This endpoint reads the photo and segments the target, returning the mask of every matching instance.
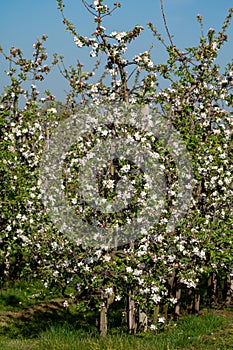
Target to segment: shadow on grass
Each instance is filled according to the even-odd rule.
[[[44,303],[40,305],[33,306],[33,308],[22,308],[18,307],[15,311],[7,311],[3,312],[0,318],[1,325],[1,329],[0,333],[10,338],[37,338],[41,332],[43,332],[53,326],[58,327],[67,326],[78,331],[81,333],[87,333],[91,335],[97,335],[96,319],[98,315],[93,312],[90,312],[83,315],[79,313],[71,312],[63,307],[62,302],[55,302]]]
[[[19,303],[22,302],[21,298],[18,296],[14,294],[9,294],[1,296],[1,301],[3,305],[10,306],[18,306]]]

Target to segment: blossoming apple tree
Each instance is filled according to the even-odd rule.
[[[33,59],[26,59],[20,49],[12,47],[9,54],[2,52],[9,64],[9,82],[1,96],[0,107],[1,132],[0,136],[1,150],[1,270],[3,280],[27,275],[42,279],[46,287],[59,286],[65,295],[68,286],[74,286],[71,296],[84,301],[85,306],[99,308],[101,312],[100,327],[103,336],[107,331],[107,311],[111,304],[127,299],[128,326],[131,333],[135,333],[141,324],[145,325],[140,317],[148,318],[153,328],[164,323],[164,317],[157,317],[163,311],[174,312],[178,317],[181,304],[195,312],[199,312],[200,298],[211,296],[213,302],[217,300],[219,287],[225,301],[230,302],[232,295],[232,182],[233,66],[232,61],[223,69],[216,64],[219,51],[227,40],[227,32],[233,12],[231,8],[218,34],[212,27],[204,36],[201,15],[197,16],[201,31],[199,46],[180,50],[174,43],[168,29],[162,0],[161,7],[168,43],[159,33],[152,23],[148,23],[148,29],[163,46],[168,55],[167,62],[154,65],[151,49],[130,58],[127,53],[128,45],[140,35],[144,28],[139,25],[124,32],[107,32],[103,20],[122,5],[116,1],[111,8],[101,0],[97,0],[90,4],[82,0],[84,7],[91,13],[96,24],[96,30],[89,38],[79,32],[65,16],[65,7],[62,0],[56,0],[66,28],[71,33],[78,50],[86,47],[90,49],[90,55],[95,61],[92,71],[86,72],[80,62],[74,67],[66,68],[64,58],[55,54],[50,65],[45,63],[48,59],[44,44],[46,40],[45,34],[34,45]],[[93,124],[93,129],[79,136],[65,156],[62,187],[73,212],[86,223],[105,228],[124,227],[140,216],[140,211],[148,207],[149,194],[149,179],[134,162],[120,157],[112,159],[97,178],[99,194],[108,201],[114,201],[118,193],[117,182],[121,180],[130,182],[132,191],[124,187],[121,195],[124,201],[125,210],[104,213],[89,206],[77,192],[81,160],[96,146],[117,135],[140,143],[145,151],[151,152],[166,180],[167,187],[162,209],[156,222],[147,230],[142,227],[139,235],[125,244],[112,246],[105,244],[83,247],[81,240],[62,233],[58,228],[56,220],[52,220],[46,209],[40,169],[44,154],[50,148],[50,141],[60,124],[71,117],[84,118],[87,110],[96,115],[96,110],[109,110],[116,115],[116,123],[109,122]],[[166,121],[167,129],[174,128],[186,146],[192,165],[192,174],[184,190],[192,192],[189,208],[172,229],[168,231],[168,224],[173,209],[179,206],[181,195],[178,190],[180,172],[170,148],[150,131],[140,130],[137,124],[117,123],[117,113],[134,113],[140,110],[149,118],[150,113],[159,113]],[[50,91],[41,93],[37,90],[39,85],[56,65],[70,85],[70,90],[59,111],[57,101]],[[103,70],[101,77],[95,80],[95,72]],[[51,196],[47,200],[50,206],[55,199]],[[100,235],[95,235],[96,242],[102,241]],[[150,211],[150,217],[158,214]],[[113,106],[123,106],[119,110]]]

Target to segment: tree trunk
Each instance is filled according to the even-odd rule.
[[[198,287],[194,292],[194,302],[193,307],[194,305],[193,310],[194,314],[199,314],[200,310],[200,292]]]
[[[216,273],[213,273],[212,278],[212,302],[215,306],[217,303],[217,277]]]
[[[232,301],[233,289],[233,275],[228,274],[226,279],[225,286],[225,296],[226,294],[225,300],[225,304],[228,306],[230,306]]]
[[[157,323],[158,319],[159,311],[160,308],[158,304],[157,306],[155,306],[153,314],[153,322],[156,323]]]
[[[100,312],[100,322],[99,327],[100,337],[105,337],[107,334],[107,307],[104,302]]]
[[[144,332],[148,331],[147,330],[148,325],[148,321],[147,314],[140,309],[139,310],[138,325],[138,327],[139,331]]]
[[[175,306],[175,319],[178,319],[180,315],[180,302],[181,294],[181,290],[178,286],[176,290],[176,294],[177,304]]]
[[[132,299],[131,294],[133,292],[129,291],[127,310],[128,311],[127,314],[128,318],[127,316],[128,330],[129,334],[136,334],[137,329],[136,316],[135,301]]]

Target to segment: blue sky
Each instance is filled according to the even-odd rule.
[[[0,9],[0,44],[6,52],[13,46],[21,48],[27,58],[31,58],[33,50],[32,46],[36,38],[45,33],[48,37],[46,45],[48,54],[52,59],[52,53],[56,52],[65,57],[65,62],[67,66],[71,64],[76,65],[77,59],[87,66],[88,71],[94,62],[85,51],[76,47],[70,34],[65,31],[60,12],[57,9],[56,0],[42,0],[38,1],[28,0],[10,0],[1,2]],[[192,46],[198,43],[200,31],[196,18],[197,14],[203,14],[204,28],[205,32],[211,27],[217,30],[220,29],[228,10],[231,5],[231,1],[227,0],[163,0],[166,12],[168,25],[171,33],[174,34],[174,42],[181,48]],[[148,22],[152,22],[160,32],[164,33],[159,0],[121,0],[122,7],[115,12],[102,24],[110,31],[126,31],[132,28],[136,24],[144,25],[145,29]],[[63,0],[66,6],[65,11],[68,18],[76,24],[81,35],[90,36],[94,29],[93,19],[83,6],[80,0]],[[40,92],[48,87],[58,100],[62,100],[68,85],[56,68],[46,82],[39,86]],[[149,49],[154,39],[147,28],[139,40],[134,42],[128,54],[133,55]],[[222,66],[233,59],[233,24],[228,31],[229,39],[220,56],[219,62]],[[162,47],[157,43],[152,53],[155,62],[163,62],[165,55]],[[8,80],[3,74],[3,70],[7,68],[4,59],[0,57],[0,92]],[[111,4],[115,1],[107,0],[106,4]]]

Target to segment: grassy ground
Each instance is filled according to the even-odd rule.
[[[104,339],[100,341],[95,325],[95,321],[91,313],[84,318],[77,314],[74,309],[70,308],[68,310],[63,307],[63,303],[64,299],[53,299],[54,295],[49,295],[45,296],[39,287],[33,286],[20,285],[19,287],[9,288],[0,292],[0,349],[9,350],[95,350],[181,350],[191,350],[195,349],[200,350],[221,350],[233,348],[233,310],[226,310],[205,312],[200,316],[190,316],[184,317],[174,326],[157,335],[151,331],[145,334],[140,334],[136,336],[129,336],[123,333],[120,328],[116,328],[111,331],[111,334]]]

